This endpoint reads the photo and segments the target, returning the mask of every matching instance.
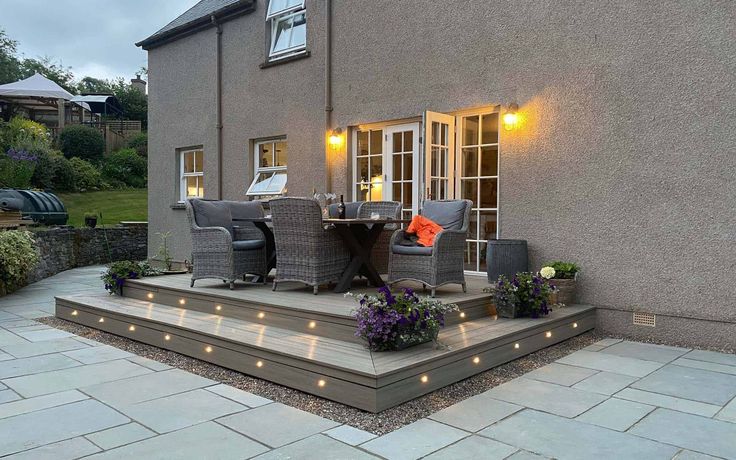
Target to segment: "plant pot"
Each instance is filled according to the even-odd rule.
[[[165,270],[164,269],[163,274],[166,275],[185,274],[189,271],[185,270]]]
[[[436,340],[439,330],[440,329],[436,328],[416,331],[418,330],[414,330],[407,332],[402,332],[400,331],[395,343],[395,351],[403,350],[407,348]]]
[[[84,222],[85,222],[85,226],[91,228],[95,228],[97,224],[97,219],[96,217],[94,218],[85,217]]]
[[[558,290],[550,295],[550,302],[553,304],[558,304],[571,305],[575,303],[576,299],[576,279],[557,279],[553,278],[548,281]]]
[[[503,318],[515,318],[519,317],[520,312],[516,305],[510,305],[507,304],[503,305],[496,305],[495,308],[497,316]]]

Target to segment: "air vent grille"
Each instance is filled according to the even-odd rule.
[[[648,313],[643,313],[633,312],[633,324],[642,326],[655,327],[656,325],[656,315]]]

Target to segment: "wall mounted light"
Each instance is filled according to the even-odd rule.
[[[506,112],[502,118],[504,128],[508,131],[514,130],[518,126],[519,120],[518,109],[518,105],[515,103],[510,103],[508,107]]]
[[[342,133],[342,129],[340,128],[336,128],[331,131],[331,132],[328,139],[329,143],[333,148],[337,148],[338,147],[342,144],[343,138]]]

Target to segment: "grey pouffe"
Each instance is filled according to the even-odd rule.
[[[528,271],[528,261],[527,240],[497,239],[488,240],[486,257],[488,282],[495,283],[498,279],[500,275],[505,275],[510,278],[519,272],[524,272]]]

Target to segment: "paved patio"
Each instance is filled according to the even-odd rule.
[[[0,456],[4,459],[173,459],[177,458],[208,459],[283,458],[344,459],[382,458],[397,459],[532,459],[549,458],[572,459],[683,459],[736,458],[736,355],[607,339],[518,378],[381,437],[119,350],[45,325],[33,320],[53,313],[53,296],[59,293],[100,292],[99,266],[68,271],[0,299]]]

